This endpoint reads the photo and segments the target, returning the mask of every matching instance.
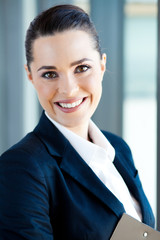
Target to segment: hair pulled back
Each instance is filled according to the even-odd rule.
[[[32,50],[33,42],[38,38],[42,36],[48,36],[56,34],[54,33],[62,32],[66,30],[74,29],[81,30],[88,32],[92,38],[94,42],[95,48],[100,54],[101,57],[101,50],[98,36],[95,27],[88,14],[82,9],[76,6],[72,5],[57,5],[41,13],[31,22],[26,34],[25,47],[27,64],[29,71],[30,69],[30,65],[33,60],[33,55]]]

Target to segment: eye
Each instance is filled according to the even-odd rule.
[[[56,72],[52,71],[49,71],[51,72],[46,72],[42,74],[42,77],[48,79],[53,79],[59,76],[58,75]]]
[[[75,73],[81,73],[85,72],[92,67],[85,65],[79,65],[81,66],[77,66],[75,70]]]

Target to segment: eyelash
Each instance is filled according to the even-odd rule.
[[[53,79],[59,76],[58,75],[57,73],[53,71],[48,71],[50,72],[46,72],[42,74],[42,77],[48,79]],[[50,77],[46,76],[49,74],[51,75],[51,74],[55,76],[53,77],[54,76]]]
[[[78,74],[83,73],[89,70],[90,68],[91,70],[91,66],[87,65],[80,65],[78,66],[77,66],[74,72],[74,73]],[[57,72],[53,71],[48,71],[50,72],[46,72],[42,74],[42,77],[48,79],[54,79],[58,77],[58,76]],[[49,76],[46,75],[53,75],[49,77]],[[81,69],[83,71],[78,71]]]
[[[80,74],[78,73],[82,73],[87,71],[92,68],[90,67],[92,66],[86,65],[80,65],[78,66],[77,66],[74,72]],[[86,69],[78,72],[77,70],[80,69],[81,67],[81,69],[86,68]]]

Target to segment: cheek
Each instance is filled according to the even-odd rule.
[[[88,91],[89,92],[92,94],[97,95],[101,94],[102,88],[102,79],[101,75],[97,73],[92,73],[94,74],[91,74],[85,82],[86,88]]]
[[[55,93],[55,91],[53,87],[54,86],[52,86],[49,84],[45,85],[47,84],[40,83],[38,84],[36,84],[35,87],[38,95],[40,99],[48,100],[52,99]]]

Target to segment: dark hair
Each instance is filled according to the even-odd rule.
[[[41,36],[45,36],[54,35],[54,33],[59,32],[60,32],[71,29],[83,30],[87,32],[91,35],[93,39],[95,44],[95,49],[100,53],[100,57],[102,55],[98,36],[95,27],[88,14],[82,9],[76,6],[70,5],[57,5],[45,11],[40,14],[31,22],[29,27],[27,31],[25,43],[26,57],[28,69],[30,70],[30,64],[33,60],[32,47],[33,43],[37,38]]]

